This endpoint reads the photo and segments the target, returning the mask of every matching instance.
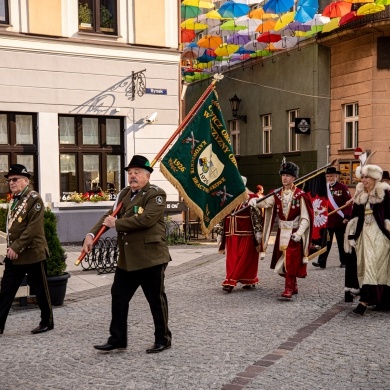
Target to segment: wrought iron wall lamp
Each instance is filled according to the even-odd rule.
[[[236,94],[235,93],[234,97],[229,99],[231,105],[232,113],[233,117],[243,121],[246,123],[247,121],[247,116],[245,115],[238,115],[238,112],[240,104],[242,100],[243,99],[238,98]]]

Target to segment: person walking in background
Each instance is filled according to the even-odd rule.
[[[262,185],[258,184],[256,187],[256,193],[259,198],[263,197],[264,195],[264,189]]]
[[[347,225],[344,244],[346,251],[351,252],[353,247],[356,251],[357,261],[357,272],[360,288],[360,303],[352,312],[363,316],[368,306],[374,306],[376,310],[385,310],[390,308],[390,190],[390,185],[380,182],[382,175],[382,169],[376,165],[365,165],[357,168],[355,174],[362,181],[357,184],[353,199],[354,203],[352,213],[352,218]]]
[[[127,324],[129,303],[140,285],[150,307],[154,322],[155,330],[155,340],[154,345],[147,349],[145,353],[157,353],[171,347],[171,333],[168,327],[168,304],[164,286],[165,270],[170,259],[168,248],[165,237],[164,215],[166,200],[166,192],[148,181],[153,170],[145,156],[134,155],[128,166],[124,168],[127,172],[129,187],[125,188],[118,196],[118,201],[124,204],[116,218],[111,216],[113,208],[101,218],[86,236],[83,245],[83,252],[88,253],[92,250],[93,238],[100,229],[102,225],[116,229],[118,237],[119,257],[111,292],[112,300],[112,318],[110,328],[110,336],[106,344],[93,346],[97,350],[105,352],[127,348],[128,343],[127,334]]]
[[[298,178],[299,168],[295,163],[287,162],[284,159],[279,170],[283,187],[265,200],[259,202],[254,198],[249,201],[249,205],[265,208],[263,235],[264,251],[266,249],[272,228],[276,217],[278,217],[278,228],[271,263],[271,268],[280,275],[285,277],[285,289],[281,296],[284,298],[291,299],[293,294],[298,294],[297,278],[304,278],[307,274],[307,258],[309,254],[311,231],[313,220],[313,212],[311,203],[305,192],[294,185],[294,181]]]
[[[382,177],[381,182],[386,182],[384,183],[390,184],[390,176],[389,171],[383,171],[383,173]]]
[[[8,211],[6,223],[7,241],[7,248],[6,257],[4,261],[5,267],[0,290],[0,335],[4,330],[5,324],[13,301],[22,281],[27,274],[31,284],[35,291],[37,302],[41,312],[41,320],[39,325],[31,331],[34,335],[54,329],[53,314],[46,277],[46,259],[50,256],[44,232],[44,206],[41,196],[30,188],[29,183],[30,174],[25,166],[18,164],[12,164],[6,177],[12,196]]]
[[[345,267],[346,265],[348,256],[345,252],[343,246],[345,229],[351,214],[352,208],[352,203],[343,209],[329,215],[329,213],[345,205],[349,201],[351,200],[351,195],[347,186],[339,182],[338,178],[341,172],[334,167],[331,166],[326,169],[327,192],[328,204],[328,214],[327,229],[329,237],[327,244],[327,251],[320,255],[317,262],[312,262],[313,266],[322,268],[326,268],[327,259],[332,246],[334,234],[336,237],[339,255],[340,267]]]
[[[243,284],[243,288],[253,288],[258,282],[258,266],[259,254],[261,246],[262,224],[262,220],[259,209],[255,207],[247,207],[249,199],[257,198],[257,195],[247,190],[247,200],[235,208],[233,214],[244,208],[246,209],[235,215],[228,215],[219,225],[218,229],[219,253],[226,254],[226,277],[222,285],[224,290],[230,293],[233,289],[239,283]],[[242,176],[245,186],[246,184],[246,178]]]

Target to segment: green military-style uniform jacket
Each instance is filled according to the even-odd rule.
[[[158,187],[149,183],[143,188],[131,200],[130,187],[123,190],[119,195],[119,202],[123,200],[123,206],[114,225],[118,235],[118,242],[119,254],[118,267],[127,271],[133,271],[167,263],[171,260],[166,242],[165,233],[164,215],[166,200],[166,195],[165,191]],[[89,232],[96,235],[99,230],[105,218],[114,212],[112,207],[97,223]]]
[[[28,187],[22,193],[22,195],[16,204],[10,202],[7,218],[7,242],[9,247],[18,254],[18,258],[11,262],[16,265],[31,264],[46,260],[49,256],[49,252],[44,231],[44,204],[39,194]]]

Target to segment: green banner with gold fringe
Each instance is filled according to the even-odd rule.
[[[246,199],[246,189],[238,169],[230,139],[223,117],[216,93],[213,89],[194,116],[188,123],[175,143],[160,163],[160,169],[169,182],[175,186],[186,203],[196,214],[200,219],[200,225],[204,234],[208,234],[215,225]]]

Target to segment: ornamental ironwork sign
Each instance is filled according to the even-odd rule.
[[[81,104],[71,111],[69,112],[74,113],[97,114],[103,115],[107,114],[115,105],[116,98],[115,93],[123,91],[125,96],[128,100],[134,101],[137,94],[140,98],[146,93],[146,77],[145,75],[146,69],[136,72],[132,71],[131,75],[120,81],[114,85],[85,102]]]

